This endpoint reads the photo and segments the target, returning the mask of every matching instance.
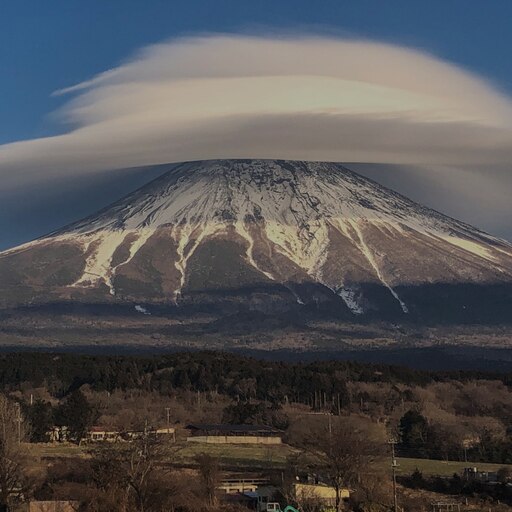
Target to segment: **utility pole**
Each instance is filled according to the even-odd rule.
[[[395,448],[396,440],[392,438],[388,442],[391,446],[391,468],[392,472],[393,494],[393,511],[398,512],[397,494],[396,483],[396,476],[397,462],[395,456]]]
[[[21,444],[21,426],[22,420],[21,411],[21,407],[19,403],[16,403],[16,412],[17,416],[16,417],[17,427],[18,433],[17,431],[18,437],[18,444]]]
[[[166,407],[165,410],[166,410],[167,420],[167,428],[169,434],[170,422],[170,407]]]

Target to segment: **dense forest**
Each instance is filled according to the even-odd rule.
[[[324,394],[330,397],[340,394],[346,400],[346,382],[359,382],[416,385],[423,386],[436,382],[488,380],[500,381],[507,386],[512,383],[512,374],[495,373],[476,371],[428,372],[400,366],[372,364],[347,361],[323,361],[308,363],[296,363],[260,360],[228,353],[203,351],[205,352],[184,352],[146,357],[134,356],[99,356],[72,354],[43,353],[12,353],[0,355],[0,386],[5,390],[14,390],[27,383],[35,387],[45,386],[56,396],[64,396],[86,384],[96,391],[124,390],[133,388],[166,393],[172,390],[213,391],[233,397],[242,397],[281,401],[287,399],[310,404],[324,399]]]

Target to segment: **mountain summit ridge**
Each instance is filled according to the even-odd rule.
[[[12,271],[7,288],[16,286],[21,290],[19,304],[43,301],[37,287],[47,287],[49,300],[155,303],[176,306],[188,304],[229,304],[230,309],[241,307],[285,310],[289,307],[329,305],[329,309],[358,317],[381,312],[396,317],[422,313],[412,289],[441,286],[509,287],[512,283],[512,244],[414,202],[399,194],[336,163],[271,160],[211,160],[172,165],[169,171],[103,210],[37,240],[0,253],[0,277]],[[39,262],[30,268],[30,254]],[[67,254],[61,266],[55,265]]]

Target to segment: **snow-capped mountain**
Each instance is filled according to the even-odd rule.
[[[418,204],[335,163],[258,160],[225,160],[171,164],[169,171],[142,188],[96,214],[42,238],[0,253],[0,303],[5,307],[45,302],[75,301],[137,304],[140,312],[153,304],[175,307],[189,306],[225,308],[230,311],[246,308],[273,311],[316,309],[349,317],[422,318],[481,317],[509,314],[512,309],[512,245]]]

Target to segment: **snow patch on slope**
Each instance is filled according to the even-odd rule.
[[[129,254],[128,258],[117,266],[114,270],[129,263],[152,235],[155,233],[155,229],[144,228],[130,233],[136,233],[137,237],[130,246],[129,250]]]
[[[64,237],[58,238],[77,241],[82,245],[85,254],[91,246],[96,245],[91,254],[87,257],[84,270],[82,276],[71,285],[73,287],[92,287],[96,286],[101,282],[105,283],[108,287],[111,295],[115,295],[115,289],[113,283],[113,279],[117,269],[129,263],[140,249],[154,233],[155,229],[143,229],[139,230],[104,230],[88,235],[73,237],[70,234]],[[125,240],[131,236],[135,237],[129,248],[129,254],[127,259],[115,267],[112,263],[113,257],[116,251]]]
[[[314,221],[309,224],[307,229],[303,227],[298,227],[294,225],[279,224],[275,222],[265,222],[265,232],[268,239],[274,243],[279,252],[295,263],[313,277],[317,277],[319,271],[325,262],[330,241],[326,223],[322,221]]]
[[[355,244],[360,250],[374,270],[378,278],[385,287],[389,290],[391,294],[399,303],[403,312],[408,314],[408,307],[400,298],[394,289],[389,284],[382,274],[382,273],[372,252],[366,243],[363,236],[362,232],[357,223],[350,219],[348,223],[357,236],[355,238],[349,229],[345,229],[345,234],[353,240]]]
[[[207,223],[199,226],[195,226],[188,224],[181,225],[172,231],[172,235],[177,244],[178,259],[175,263],[175,266],[180,273],[180,281],[178,286],[174,293],[174,301],[176,304],[180,296],[185,285],[186,279],[187,264],[190,258],[194,253],[202,241],[209,237],[225,232],[226,226],[212,223]]]
[[[247,261],[257,270],[263,274],[269,279],[275,281],[274,276],[270,273],[260,268],[254,259],[254,253],[253,255],[254,246],[254,240],[245,226],[243,222],[235,222],[234,226],[237,233],[248,242],[248,246],[246,252]]]
[[[449,243],[461,248],[482,258],[495,262],[496,258],[489,250],[481,244],[470,240],[457,237],[439,234],[438,236]]]
[[[125,231],[113,231],[109,232],[102,232],[94,237],[84,240],[89,246],[94,243],[98,245],[87,258],[84,271],[81,277],[70,286],[77,287],[88,287],[97,285],[101,280],[107,285],[112,295],[116,294],[112,283],[113,271],[111,264],[114,253],[119,246],[124,240],[127,235]]]
[[[336,290],[334,290],[343,300],[352,313],[359,315],[364,313],[364,309],[359,303],[357,299],[356,292],[349,288],[345,288],[341,287]]]

